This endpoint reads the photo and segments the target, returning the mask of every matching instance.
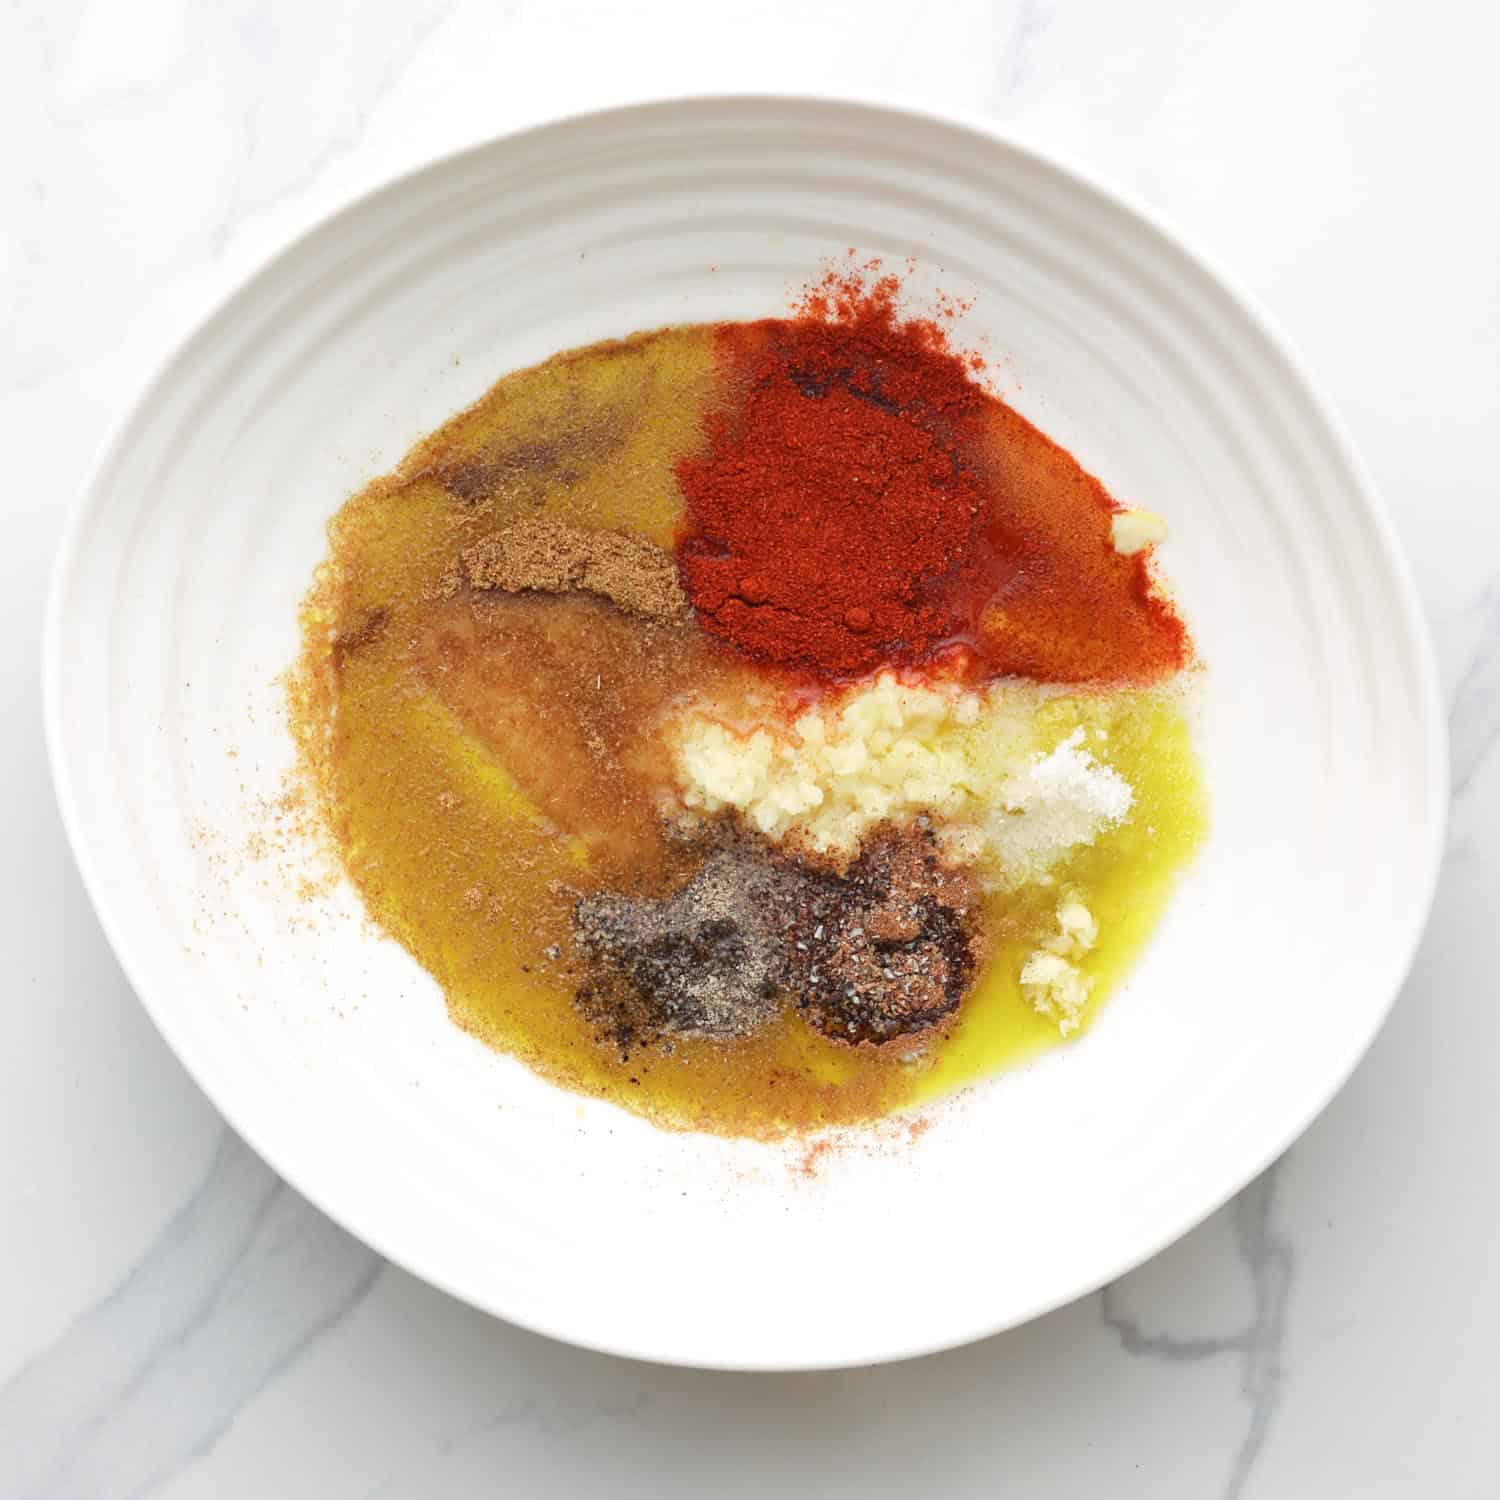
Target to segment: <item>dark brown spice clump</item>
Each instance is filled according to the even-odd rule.
[[[575,908],[575,925],[594,970],[579,992],[579,1005],[601,1033],[626,1055],[638,1045],[673,1033],[723,1038],[744,1036],[760,1028],[790,999],[812,1024],[834,1040],[875,1045],[929,1029],[958,1008],[977,964],[973,882],[943,864],[930,834],[892,832],[874,842],[843,875],[795,864],[750,841],[714,853],[682,889],[664,900],[634,900],[605,894],[587,897]]]
[[[889,834],[869,845],[843,878],[826,878],[810,885],[790,940],[788,985],[810,1022],[831,1038],[858,1043],[880,1043],[929,1029],[957,1009],[974,975],[978,958],[973,880],[943,864],[930,832],[917,834]]]

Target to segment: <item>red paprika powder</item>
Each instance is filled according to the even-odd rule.
[[[978,384],[971,359],[956,352],[937,323],[898,317],[894,277],[867,286],[857,278],[832,275],[808,296],[797,318],[721,326],[716,336],[726,398],[706,418],[706,449],[676,466],[687,509],[677,551],[680,574],[702,625],[754,659],[836,680],[886,665],[915,665],[959,649],[983,676],[1017,674],[1050,681],[1149,680],[1178,669],[1187,659],[1186,632],[1168,604],[1153,593],[1145,556],[1121,557],[1110,544],[1110,517],[1119,507],[1069,456]]]

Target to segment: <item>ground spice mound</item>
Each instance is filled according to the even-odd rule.
[[[718,337],[738,400],[707,417],[708,450],[677,465],[690,530],[677,549],[684,578],[701,623],[757,659],[843,677],[887,663],[920,660],[967,625],[943,586],[982,566],[988,503],[978,475],[961,458],[954,430],[981,397],[959,361],[925,347],[887,317],[863,313],[840,325],[814,319],[727,326]]]
[[[976,886],[970,876],[944,865],[930,832],[890,833],[872,842],[841,879],[817,881],[808,889],[792,934],[788,982],[810,1022],[831,1038],[858,1043],[880,1043],[929,1029],[957,1009],[977,968]]]
[[[1110,520],[1121,507],[1065,453],[976,382],[973,358],[955,351],[938,323],[899,316],[896,279],[832,275],[809,296],[794,319],[721,326],[716,353],[728,397],[705,416],[706,447],[675,466],[686,508],[676,556],[700,624],[755,659],[838,681],[884,665],[925,663],[952,646],[967,647],[985,676],[1022,675],[1045,681],[1153,681],[1185,665],[1188,637],[1169,604],[1154,593],[1146,553],[1122,557],[1111,545]]]
[[[627,612],[662,623],[685,620],[690,612],[671,556],[642,536],[605,531],[591,531],[549,520],[537,519],[519,522],[464,549],[459,558],[459,573],[472,589],[548,593],[587,592],[606,598]]]
[[[621,1043],[653,1030],[725,1038],[747,1035],[774,1014],[785,971],[784,932],[796,907],[801,881],[794,871],[736,849],[716,852],[681,890],[661,902],[599,893],[578,903],[576,926],[583,948],[604,963],[626,987],[597,975],[581,994],[582,1004]]]
[[[929,1029],[957,1009],[976,970],[975,886],[968,877],[944,865],[930,832],[890,832],[873,842],[845,873],[791,863],[751,840],[715,852],[687,884],[666,899],[632,899],[604,893],[585,897],[575,909],[575,930],[592,967],[577,1000],[600,1034],[627,1054],[634,1047],[675,1034],[729,1038],[746,1036],[768,1022],[787,1001],[795,1003],[815,1027],[836,1041],[879,1044]]]

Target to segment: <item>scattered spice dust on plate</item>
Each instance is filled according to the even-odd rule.
[[[616,1101],[666,1126],[765,1137],[872,1120],[959,1087],[1083,1031],[1147,939],[1205,828],[1205,802],[1184,703],[1194,649],[1153,562],[1166,525],[1151,512],[1123,508],[1065,452],[984,387],[981,360],[953,344],[950,321],[910,315],[896,279],[875,266],[827,272],[779,319],[664,329],[565,353],[503,379],[340,509],[302,615],[304,649],[291,681],[293,728],[327,828],[370,915],[438,981],[455,1022],[562,1085]]]

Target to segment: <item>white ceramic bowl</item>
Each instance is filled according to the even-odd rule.
[[[1433,672],[1411,586],[1388,527],[1337,425],[1263,317],[1144,215],[1074,174],[977,126],[851,102],[741,98],[652,104],[553,123],[443,160],[356,203],[288,248],[214,313],[153,381],[114,440],[72,518],[54,578],[45,648],[46,715],[60,805],[90,892],[121,962],[172,1048],[237,1129],[305,1195],[393,1260],[479,1307],[574,1342],[658,1360],[727,1367],[813,1367],[889,1359],[968,1340],[1035,1316],[1119,1274],[1194,1225],[1284,1148],[1330,1098],[1372,1039],[1403,977],[1431,898],[1441,835],[1446,760]],[[274,680],[296,653],[296,610],[340,500],[503,373],[565,348],[666,323],[777,314],[791,288],[847,247],[918,265],[915,295],[935,284],[975,299],[963,336],[985,341],[998,389],[1126,500],[1164,512],[1173,530],[1163,558],[1208,666],[1201,744],[1213,801],[1213,836],[1132,978],[1083,1041],[961,1095],[916,1144],[834,1154],[809,1181],[774,1148],[660,1131],[610,1106],[556,1090],[452,1028],[429,977],[364,923],[347,888],[309,911],[289,895],[287,862],[242,853],[292,756]]]

